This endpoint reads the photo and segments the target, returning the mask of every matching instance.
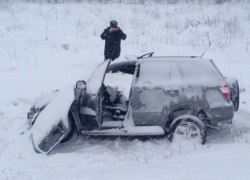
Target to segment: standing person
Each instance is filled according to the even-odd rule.
[[[113,61],[114,60],[120,56],[121,46],[120,48],[121,42],[121,40],[125,40],[126,38],[126,34],[117,26],[118,24],[118,22],[114,20],[113,20],[111,21],[110,22],[110,27],[108,27],[105,29],[104,30],[100,37],[104,40],[105,40],[105,48],[104,52],[105,60],[110,59]]]

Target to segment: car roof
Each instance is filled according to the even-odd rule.
[[[136,63],[139,61],[135,60],[124,60],[126,61],[112,62],[109,66],[107,72],[111,72],[110,71],[114,72],[119,71],[130,74],[133,74],[136,66]]]
[[[151,57],[146,57],[139,59],[134,58],[128,59],[119,59],[114,62],[111,63],[110,68],[119,67],[127,65],[134,65],[139,62],[157,61],[166,61],[170,60],[183,61],[198,61],[196,60],[205,61],[211,61],[210,59],[206,59],[196,56],[155,56]]]
[[[144,57],[140,59],[135,58],[127,59],[117,59],[117,60],[112,62],[109,66],[107,72],[115,72],[119,71],[124,73],[133,74],[137,63],[142,63],[151,62],[149,63],[158,62],[164,62],[164,60],[167,64],[170,61],[188,61],[191,63],[195,61],[208,61],[208,59],[204,59],[196,56],[155,56],[151,57]]]

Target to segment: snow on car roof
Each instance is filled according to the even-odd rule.
[[[169,84],[176,85],[185,84],[189,85],[194,84],[208,86],[218,86],[223,82],[223,78],[218,70],[213,64],[211,60],[204,59],[198,58],[188,58],[184,57],[173,58],[169,57],[165,58],[157,58],[151,57],[153,58],[148,58],[140,61],[140,66],[141,64],[140,70],[139,81],[141,85],[145,85],[145,83],[149,85]]]
[[[108,71],[116,71],[118,70],[125,73],[133,74],[135,69],[135,65],[138,63],[149,62],[157,62],[161,61],[163,63],[169,63],[169,61],[174,61],[172,62],[179,61],[187,61],[191,63],[191,65],[194,60],[195,62],[200,61],[202,64],[202,61],[206,61],[205,62],[211,61],[211,60],[198,57],[194,56],[158,56],[154,57],[145,57],[141,59],[135,59],[137,58],[122,60],[123,59],[118,59],[114,62],[113,60],[108,68]],[[211,66],[211,62],[209,62],[210,64]]]
[[[111,66],[116,65],[120,65],[124,64],[124,65],[128,63],[134,63],[146,61],[163,61],[174,60],[178,61],[183,60],[194,61],[192,60],[197,61],[197,60],[204,61],[210,61],[210,59],[206,59],[196,56],[156,56],[152,57],[146,57],[139,59],[136,58],[136,57],[129,59],[118,59],[112,62],[111,65]]]
[[[194,56],[156,56],[154,57],[146,57],[142,59],[139,59],[139,61],[166,61],[170,60],[179,61],[198,61],[196,60],[202,61],[206,61],[210,59],[204,59],[200,57]]]

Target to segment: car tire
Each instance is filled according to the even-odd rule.
[[[204,125],[201,120],[200,120],[196,117],[188,117],[183,118],[178,118],[178,120],[173,122],[171,126],[170,127],[169,139],[171,142],[174,141],[175,136],[177,135],[181,137],[181,138],[185,136],[185,138],[195,138],[196,135],[197,139],[198,137],[201,144],[205,144],[206,140],[206,129]],[[182,131],[181,133],[180,129],[186,126],[189,127],[185,129],[188,131],[190,131],[189,134],[184,134],[186,133]],[[189,135],[193,137],[188,137]],[[191,127],[193,128],[190,128]],[[190,130],[191,129],[193,130]]]

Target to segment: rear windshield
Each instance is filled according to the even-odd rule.
[[[159,61],[145,61],[140,63],[140,67],[139,78],[137,78],[137,82],[141,84],[153,84],[151,85],[158,84],[196,84],[208,86],[213,85],[217,86],[221,84],[223,80],[222,76],[219,72],[210,61],[206,60],[173,60]]]

